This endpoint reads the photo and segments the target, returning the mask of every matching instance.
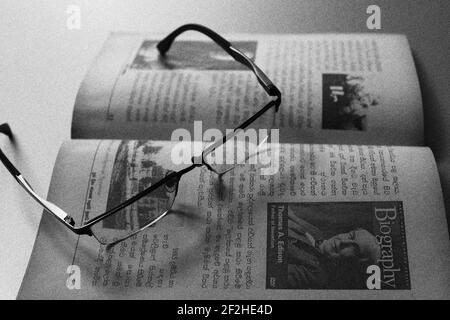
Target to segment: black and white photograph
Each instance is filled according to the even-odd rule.
[[[115,306],[101,306],[98,310],[149,310],[148,317],[159,316],[180,319],[227,318],[277,318],[284,312],[300,317],[309,303],[314,314],[325,309],[335,319],[339,310],[352,310],[356,300],[381,302],[407,300],[450,300],[450,2],[446,0],[182,0],[59,0],[0,0],[0,300],[18,301],[14,310],[32,310],[18,304],[31,300],[114,301]],[[126,307],[115,300],[141,300],[145,307]],[[74,304],[70,313],[82,312],[81,305]],[[384,306],[375,307],[383,317]],[[339,300],[330,309],[326,304]],[[43,305],[47,315],[51,307]]]

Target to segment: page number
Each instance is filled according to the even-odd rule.
[[[369,5],[367,8],[366,13],[369,14],[369,15],[366,21],[366,25],[369,30],[380,30],[381,28],[381,8],[377,5]]]

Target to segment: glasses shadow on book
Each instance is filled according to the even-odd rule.
[[[181,280],[190,273],[198,270],[203,261],[202,251],[206,245],[206,225],[212,229],[216,227],[214,223],[207,225],[207,214],[198,208],[191,205],[178,204],[169,211],[164,219],[152,227],[145,229],[128,239],[108,247],[104,245],[93,246],[94,239],[85,238],[89,241],[84,241],[78,245],[78,250],[82,251],[81,255],[77,253],[78,258],[73,260],[75,264],[86,262],[86,266],[79,265],[84,274],[92,283],[98,282],[96,286],[105,293],[115,291],[119,288],[126,288],[127,292],[156,286],[157,279],[163,269],[164,277],[167,281],[170,274],[174,281]],[[143,282],[141,286],[135,285],[126,286],[124,282],[125,275],[129,276],[135,284],[140,278]],[[108,285],[102,286],[105,274],[109,275]],[[166,234],[168,238],[168,247],[163,248]],[[66,254],[73,254],[73,250],[64,250]],[[153,279],[154,283],[150,284],[149,279]],[[131,274],[128,266],[132,265]]]

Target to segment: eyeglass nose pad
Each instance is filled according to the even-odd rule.
[[[191,159],[192,164],[197,165],[202,165],[204,163],[203,160],[203,156],[201,155],[199,156],[193,156]]]
[[[11,129],[8,123],[4,123],[0,125],[0,133],[2,133],[6,135],[11,139],[13,139],[13,134]]]

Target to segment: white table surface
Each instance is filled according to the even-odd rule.
[[[191,22],[201,23],[221,32],[294,33],[325,32],[386,32],[405,33],[408,37],[415,56],[424,98],[425,129],[427,142],[432,148],[438,161],[447,207],[450,207],[450,96],[450,70],[449,66],[450,48],[450,11],[448,1],[411,1],[313,0],[303,1],[299,0],[279,1],[271,0],[249,1],[245,0],[147,1],[35,1],[1,0],[0,5],[0,123],[9,122],[16,136],[16,143],[13,147],[5,137],[0,137],[0,144],[40,194],[46,196],[56,155],[62,141],[70,138],[71,119],[74,101],[79,86],[86,72],[110,31],[134,31],[167,32],[184,23]],[[4,168],[0,166],[0,298],[12,300],[16,297],[33,245],[42,210],[15,183]],[[366,7],[371,4],[378,4],[382,11],[382,31],[366,30]],[[66,29],[66,10],[69,5],[77,5],[81,10],[81,30]]]

